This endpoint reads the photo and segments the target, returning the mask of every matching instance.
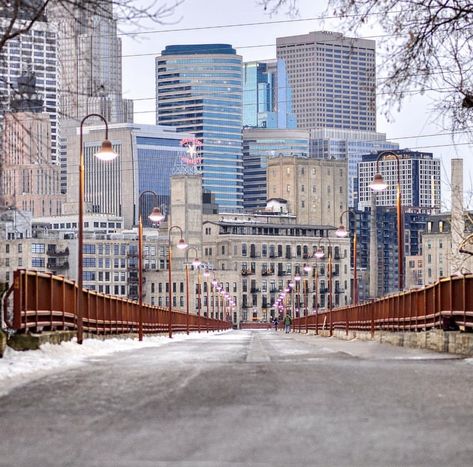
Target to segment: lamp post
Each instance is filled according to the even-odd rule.
[[[331,242],[329,236],[325,237],[328,241],[329,245],[328,254],[328,264],[327,268],[328,284],[329,289],[328,292],[328,302],[329,316],[330,336],[334,335],[333,334],[333,318],[332,314],[333,304],[332,276],[332,247]],[[323,258],[326,255],[320,247],[320,240],[319,245],[317,250],[314,255],[315,257],[319,259]]]
[[[198,257],[198,252],[196,247],[191,246],[186,249],[185,271],[186,291],[186,334],[189,335],[189,301],[190,303],[189,296],[189,275],[188,258],[188,254],[191,249],[195,252],[195,257],[192,264],[195,268],[199,267],[201,263]]]
[[[200,329],[201,325],[200,321],[201,313],[201,295],[202,297],[201,290],[201,272],[199,267],[198,272],[198,286],[197,291],[198,295],[197,302],[198,307],[197,311],[198,319],[198,333],[200,333]]]
[[[177,245],[178,248],[182,250],[186,249],[188,246],[183,237],[183,230],[178,225],[173,225],[168,228],[168,237],[169,235],[168,244],[168,301],[169,323],[168,330],[169,338],[172,338],[172,250],[171,233],[173,229],[179,230],[180,234],[180,239]]]
[[[310,265],[304,264],[303,269],[304,272],[306,276],[304,283],[304,297],[305,319],[305,329],[307,335],[308,333],[308,289],[309,273],[310,273],[312,269]]]
[[[206,328],[207,334],[209,331],[209,322],[210,316],[209,309],[210,305],[209,300],[209,279],[210,273],[207,266],[203,274],[206,281]]]
[[[78,231],[78,276],[77,280],[78,286],[76,306],[77,326],[77,342],[82,345],[83,339],[83,326],[82,303],[83,277],[83,235],[84,213],[85,169],[84,147],[83,136],[83,128],[86,120],[93,117],[101,119],[105,126],[105,138],[101,145],[101,149],[94,155],[99,159],[105,161],[112,161],[119,155],[113,151],[112,143],[108,139],[108,124],[106,120],[102,115],[95,113],[87,114],[81,121],[80,126],[80,147],[79,170],[79,208]]]
[[[154,191],[146,190],[139,195],[138,204],[139,215],[138,230],[138,278],[139,316],[139,341],[143,340],[143,264],[143,227],[141,209],[139,208],[141,199],[144,194],[152,194],[157,202],[156,205],[159,204],[158,196]],[[165,217],[159,207],[155,206],[152,210],[148,217],[153,223],[160,223]]]
[[[297,298],[296,302],[297,308],[296,306],[296,311],[298,311],[299,317],[299,322],[298,331],[300,334],[301,330],[301,302],[300,298],[301,286],[301,277],[300,275],[297,271],[296,274],[294,278],[295,286],[296,298]],[[295,333],[295,328],[294,331]]]
[[[213,274],[213,278],[211,282],[212,286],[212,316],[215,320],[216,317],[215,312],[215,300],[216,298],[215,293],[216,287],[218,283],[217,278],[216,280],[215,274]],[[217,314],[217,318],[218,320],[218,316]]]
[[[355,305],[358,304],[358,297],[359,293],[358,288],[357,262],[357,228],[356,215],[355,211],[351,209],[347,209],[341,213],[340,218],[340,225],[336,232],[337,237],[342,238],[347,237],[349,233],[349,229],[346,228],[343,223],[343,215],[352,212],[354,216],[354,224],[353,247],[353,262],[354,272],[353,287],[352,300]]]
[[[383,191],[389,186],[384,180],[380,171],[379,163],[382,158],[389,157],[394,157],[397,163],[397,189],[396,193],[397,221],[398,251],[398,287],[400,291],[404,289],[404,238],[401,196],[400,165],[400,159],[397,154],[390,152],[381,152],[378,156],[376,162],[376,173],[370,187],[374,191]]]

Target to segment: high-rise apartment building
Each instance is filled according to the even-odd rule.
[[[169,211],[170,179],[176,167],[178,167],[185,152],[181,145],[181,138],[191,138],[190,134],[177,133],[174,128],[159,126],[123,123],[109,125],[109,137],[118,156],[113,161],[105,162],[99,160],[93,155],[100,149],[104,134],[104,126],[88,126],[84,128],[85,160],[85,201],[88,205],[88,210],[99,213],[112,214],[123,217],[125,229],[137,224],[139,208],[141,211],[144,225],[149,225],[148,215],[157,204],[153,195],[144,195],[138,207],[140,194],[148,190],[154,191],[158,196],[158,205],[165,204],[164,210]],[[68,189],[65,213],[77,212],[78,182],[78,169],[79,139],[77,135],[69,136],[67,143],[68,177]]]
[[[52,161],[51,128],[50,116],[43,110],[43,102],[40,96],[36,91],[36,77],[31,73],[24,73],[16,82],[10,105],[11,111],[4,114],[0,158],[0,206],[31,212],[33,216],[57,215],[61,212],[62,196],[60,192],[60,173],[59,166]]]
[[[51,162],[56,162],[58,158],[58,77],[57,36],[47,18],[43,15],[35,22],[29,30],[7,41],[2,47],[0,51],[0,119],[3,119],[4,113],[11,110],[10,104],[16,91],[16,84],[19,77],[26,73],[33,73],[36,78],[36,92],[40,98],[37,102],[40,102],[41,107],[34,110],[38,112],[44,112],[48,114],[50,122],[51,154],[50,152]],[[2,9],[0,19],[0,29],[8,27],[8,9]],[[13,25],[14,29],[29,19],[23,18],[17,20],[18,24]]]
[[[347,209],[347,162],[342,160],[319,160],[311,158],[282,156],[269,159],[267,171],[267,199],[276,198],[287,200],[288,211],[295,215],[298,224],[311,225],[322,225],[339,226],[340,214]]]
[[[282,59],[243,63],[243,127],[276,128],[287,129],[296,128],[296,121],[294,113],[292,111],[292,95],[288,80],[285,64]]]
[[[244,194],[244,209],[252,210],[265,207],[267,199],[267,171],[268,161],[271,157],[278,156],[303,156],[307,157],[309,153],[309,130],[304,130],[290,129],[244,128],[243,133],[243,162],[244,174],[243,178]]]
[[[429,213],[439,212],[440,208],[441,196],[440,173],[440,159],[434,158],[432,153],[407,150],[393,150],[388,152],[398,155],[399,159],[402,205],[407,207]],[[388,185],[387,189],[378,193],[376,198],[378,206],[396,206],[396,197],[398,177],[398,164],[395,157],[385,157],[380,160],[379,169],[385,181]],[[374,154],[363,155],[358,167],[358,179],[359,205],[360,209],[371,206],[371,190],[370,185],[376,173],[378,153]]]
[[[362,155],[378,151],[399,149],[399,145],[386,140],[386,135],[372,131],[354,130],[343,130],[331,128],[321,128],[311,130],[310,135],[310,156],[321,159],[346,159],[348,162],[348,198],[350,207],[355,207],[355,199],[357,196],[355,184],[358,170],[358,164],[362,159]]]
[[[243,203],[242,131],[242,59],[231,46],[226,44],[203,44],[201,45],[179,45],[167,46],[156,59],[156,72],[157,124],[175,126],[179,132],[189,132],[202,143],[197,149],[198,156],[201,160],[199,167],[203,176],[203,188],[213,193],[216,201],[221,209],[242,209]]]
[[[330,32],[311,32],[307,34],[277,38],[277,57],[285,61],[290,85],[292,89],[292,101],[299,128],[319,128],[323,127],[354,130],[376,131],[376,80],[375,41],[347,37],[340,33]]]

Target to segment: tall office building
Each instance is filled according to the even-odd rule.
[[[175,126],[179,132],[189,132],[203,144],[198,149],[198,156],[202,159],[199,166],[203,175],[203,188],[213,193],[220,209],[241,209],[243,203],[242,132],[242,59],[231,46],[226,44],[203,44],[201,45],[179,45],[167,46],[156,59],[156,72],[157,124]]]
[[[61,167],[61,192],[67,193],[67,151],[66,142],[71,135],[75,134],[79,122],[89,113],[98,113],[104,116],[109,123],[133,122],[133,101],[122,98],[122,85],[121,40],[117,35],[117,22],[113,14],[112,0],[102,0],[96,12],[75,8],[66,8],[63,4],[50,6],[50,17],[55,26],[58,36],[58,89],[60,116],[60,133],[59,156]],[[86,124],[97,123],[98,119],[88,119]]]
[[[304,130],[290,129],[244,128],[243,133],[243,164],[244,172],[243,181],[244,193],[244,209],[252,210],[265,207],[267,199],[267,171],[268,161],[271,157],[278,156],[298,156],[307,157],[309,153],[309,130]]]
[[[386,140],[386,134],[371,131],[355,130],[344,130],[329,128],[311,129],[310,136],[310,152],[311,156],[319,159],[344,159],[348,160],[348,201],[350,207],[355,207],[355,198],[357,198],[357,192],[356,181],[359,161],[360,163],[362,159],[362,155],[378,151],[399,149],[399,145]]]
[[[413,151],[407,149],[390,151],[399,156],[402,206],[428,213],[434,213],[440,210],[441,195],[440,174],[440,159],[434,158],[432,153]],[[373,180],[377,167],[377,158],[379,153],[363,155],[358,167],[359,208],[363,209],[371,206],[371,190],[370,185]],[[380,160],[379,167],[385,181],[388,185],[387,189],[377,194],[377,206],[396,206],[396,188],[398,180],[398,166],[397,161],[394,157]]]
[[[133,101],[122,98],[122,68],[121,57],[122,53],[121,40],[117,35],[117,23],[113,13],[113,1],[100,1],[100,7],[96,12],[86,11],[77,8],[73,11],[69,8],[53,7],[50,16],[58,32],[58,54],[60,107],[62,119],[80,121],[85,115],[95,112],[100,113],[111,123],[133,122]]]
[[[141,212],[144,225],[150,225],[148,215],[156,204],[155,196],[147,194],[142,196],[140,204],[140,194],[148,190],[154,191],[158,196],[159,205],[165,204],[164,210],[169,213],[170,183],[171,176],[185,153],[181,145],[181,138],[191,138],[190,134],[177,133],[175,129],[161,126],[122,123],[109,125],[109,137],[118,156],[113,161],[107,162],[100,161],[94,155],[101,146],[104,135],[104,126],[86,126],[84,135],[85,153],[85,201],[89,212],[112,214],[123,217],[125,229],[137,225],[139,209]],[[67,140],[68,182],[67,204],[65,206],[65,213],[77,213],[78,184],[79,180],[77,163],[79,151],[79,143],[77,135],[71,135]]]
[[[292,95],[288,80],[284,59],[273,60],[243,63],[243,126],[248,127],[292,129],[297,127],[295,116],[292,110]]]
[[[33,216],[59,215],[61,211],[62,197],[60,193],[60,177],[59,166],[51,160],[51,123],[49,115],[43,111],[43,102],[40,96],[36,91],[36,77],[31,73],[26,73],[17,79],[10,105],[11,111],[4,113],[2,137],[2,150],[0,154],[0,206],[31,212]]]
[[[277,38],[277,57],[285,61],[290,85],[292,89],[293,110],[296,116],[298,128],[319,128],[323,127],[354,130],[376,131],[376,82],[375,41],[345,37],[342,33],[328,32],[311,32],[307,34]]]
[[[36,76],[36,92],[40,98],[41,107],[34,110],[47,113],[50,121],[51,150],[50,154],[51,162],[56,162],[58,158],[58,105],[57,100],[58,82],[57,35],[52,29],[47,17],[43,14],[33,25],[31,29],[7,41],[2,47],[0,51],[0,119],[3,119],[4,113],[11,110],[10,104],[16,91],[16,83],[21,74],[32,73]],[[1,9],[0,14],[0,30],[8,26],[8,9]],[[29,19],[27,10],[27,17],[19,19],[13,28],[17,27]]]

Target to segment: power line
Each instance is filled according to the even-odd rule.
[[[194,27],[178,28],[172,29],[156,30],[133,32],[128,32],[118,33],[119,36],[130,36],[146,34],[159,34],[181,32],[218,29],[237,28],[267,25],[271,25],[306,22],[324,20],[339,19],[337,20],[352,18],[374,16],[383,16],[387,13],[375,12],[367,14],[355,14],[340,16],[323,16],[303,18],[295,18],[283,20],[265,21],[242,23],[235,23]],[[401,11],[392,11],[388,14],[399,14]]]

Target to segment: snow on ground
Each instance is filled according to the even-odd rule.
[[[45,344],[41,346],[39,350],[19,352],[7,347],[4,357],[0,359],[0,397],[7,394],[16,387],[54,372],[82,365],[92,358],[107,355],[116,352],[134,350],[147,347],[159,347],[177,341],[201,338],[210,334],[193,333],[189,335],[183,334],[174,334],[172,340],[165,336],[145,336],[141,342],[136,339],[111,338],[106,340],[92,339],[85,339],[82,345],[78,345],[75,339],[69,342],[64,342],[59,345]],[[225,334],[229,331],[211,332],[210,335]]]

